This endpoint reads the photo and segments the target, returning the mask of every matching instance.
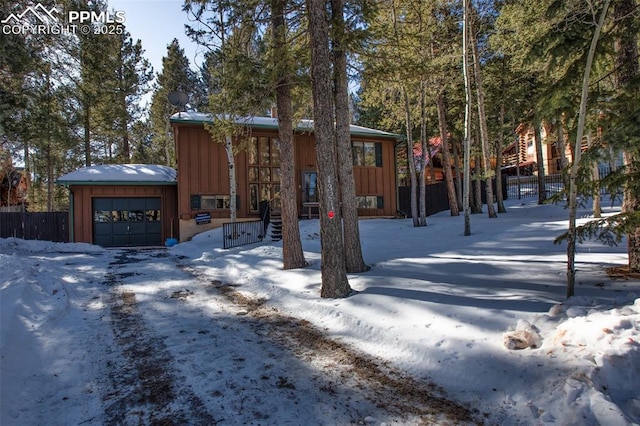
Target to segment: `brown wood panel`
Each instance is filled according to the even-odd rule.
[[[196,212],[190,209],[190,194],[211,195],[225,195],[229,194],[228,183],[228,166],[223,144],[212,142],[209,133],[199,124],[188,124],[182,123],[174,126],[176,138],[176,150],[178,157],[178,210],[180,219],[192,219]],[[393,215],[396,209],[395,154],[395,141],[366,138],[367,142],[377,142],[382,144],[383,167],[354,167],[354,175],[357,195],[380,195],[384,197],[384,209],[369,209],[359,212],[364,215]],[[294,150],[296,169],[295,174],[299,209],[301,209],[302,172],[306,170],[316,170],[316,145],[312,134],[296,134],[294,138]],[[239,218],[252,216],[248,210],[249,205],[248,168],[246,152],[239,152],[236,157],[236,165],[237,191],[240,202],[238,214]],[[251,136],[259,136],[277,137],[277,132],[253,129]],[[210,211],[212,218],[227,218],[228,212],[222,211]],[[364,140],[360,137],[353,139]]]
[[[80,242],[93,243],[93,198],[102,197],[160,197],[161,201],[163,239],[168,237],[171,232],[171,219],[174,219],[174,235],[177,235],[177,187],[170,185],[137,185],[133,186],[113,185],[103,185],[97,186],[85,185],[73,186],[69,187],[73,193],[74,211],[73,225],[74,233],[74,242]]]

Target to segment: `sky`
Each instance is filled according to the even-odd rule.
[[[86,244],[0,239],[0,425],[69,424],[368,425],[471,425],[589,425],[626,426],[640,424],[640,280],[609,277],[605,269],[627,264],[626,243],[614,248],[590,241],[578,246],[576,296],[566,299],[566,246],[552,243],[567,227],[567,210],[561,205],[539,205],[531,200],[507,200],[507,212],[492,220],[485,214],[471,216],[471,236],[463,236],[464,216],[451,217],[448,211],[428,217],[428,226],[414,229],[411,219],[375,219],[359,221],[364,258],[372,270],[348,276],[353,293],[345,299],[321,299],[319,220],[300,220],[300,232],[307,268],[282,271],[282,241],[270,241],[224,250],[221,229],[211,230],[167,249],[108,249]],[[580,224],[593,218],[588,208],[579,209]],[[606,199],[605,215],[621,210]]]
[[[125,25],[134,40],[140,39],[145,52],[145,56],[151,63],[156,74],[162,71],[162,58],[167,54],[167,47],[173,39],[177,38],[191,64],[194,69],[203,62],[203,50],[194,43],[190,38],[185,35],[184,25],[189,23],[187,15],[182,9],[183,0],[108,0],[109,8],[118,11],[124,11],[126,18]]]

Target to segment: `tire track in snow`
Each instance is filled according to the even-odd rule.
[[[111,287],[110,306],[110,322],[117,345],[115,352],[121,354],[119,359],[110,358],[108,369],[113,390],[105,396],[105,423],[109,425],[131,425],[148,424],[177,425],[185,424],[194,425],[213,425],[217,423],[201,401],[188,386],[179,386],[175,376],[170,369],[174,361],[162,338],[154,335],[146,325],[143,316],[138,310],[135,293],[131,291],[121,291],[122,279],[132,273],[118,273],[120,265],[141,261],[131,255],[136,251],[123,249],[109,266],[105,284]]]

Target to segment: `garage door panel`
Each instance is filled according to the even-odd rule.
[[[93,219],[94,243],[107,247],[112,246],[134,246],[162,245],[161,201],[160,197],[132,198],[134,197],[108,198],[93,198]]]
[[[112,224],[110,223],[94,223],[94,228],[96,237],[97,236],[104,236],[111,235],[113,231],[112,228]]]
[[[112,198],[112,206],[113,210],[129,210],[130,206],[130,198]]]
[[[144,211],[147,203],[147,199],[145,198],[132,198],[131,200],[130,198],[129,208],[132,210],[137,210]]]
[[[111,211],[112,209],[112,199],[108,198],[97,198],[95,199],[94,200],[94,211]]]
[[[107,235],[96,235],[94,238],[94,243],[101,246],[106,247],[110,247],[114,246],[112,236],[111,234]]]

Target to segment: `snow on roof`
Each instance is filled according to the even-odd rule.
[[[161,165],[139,164],[109,164],[107,165],[98,165],[83,168],[67,174],[59,178],[56,182],[61,184],[82,183],[170,183],[176,183],[176,170],[170,167]]]
[[[252,116],[250,117],[240,117],[235,119],[235,123],[255,128],[272,129],[278,129],[278,118]],[[213,117],[212,114],[199,112],[180,112],[171,116],[170,121],[174,123],[188,122],[199,123],[212,122]],[[372,136],[398,140],[402,140],[405,136],[370,128],[354,125],[350,125],[350,134],[358,136]],[[304,119],[299,121],[296,127],[296,131],[303,131],[312,132],[314,125],[313,120]]]

